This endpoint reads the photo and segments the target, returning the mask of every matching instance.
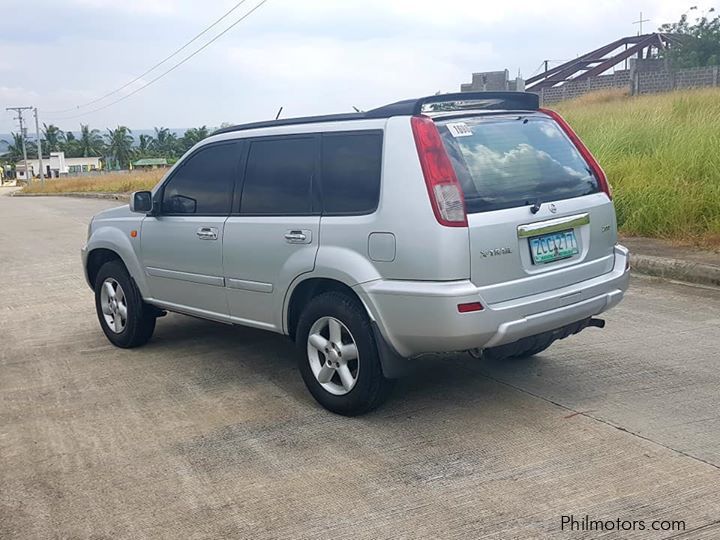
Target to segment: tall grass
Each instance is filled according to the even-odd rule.
[[[72,178],[46,179],[43,187],[37,179],[30,185],[23,188],[23,192],[30,193],[57,193],[80,192],[127,193],[134,191],[152,189],[166,171],[159,169],[150,171],[134,171],[130,173],[112,173],[96,176]]]
[[[720,245],[720,89],[703,89],[636,97],[630,97],[618,92],[607,92],[586,95],[575,100],[557,104],[554,108],[564,115],[599,160],[613,186],[620,229],[624,234],[650,236],[704,244]]]

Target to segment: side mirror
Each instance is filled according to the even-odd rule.
[[[138,191],[132,193],[129,204],[131,212],[147,214],[153,211],[152,195],[150,191]]]

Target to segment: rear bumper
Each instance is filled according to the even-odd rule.
[[[553,330],[604,312],[620,302],[629,283],[628,250],[618,244],[615,248],[615,259],[612,271],[600,276],[555,290],[488,305],[483,302],[482,291],[469,281],[433,282],[378,280],[357,285],[355,289],[366,305],[386,342],[405,358],[425,353],[447,352],[504,345],[526,337]],[[480,312],[458,313],[457,304],[480,301],[485,308]]]

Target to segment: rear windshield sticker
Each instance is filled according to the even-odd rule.
[[[456,138],[461,137],[465,137],[474,135],[471,129],[466,123],[448,123],[446,125],[448,129],[452,136]]]

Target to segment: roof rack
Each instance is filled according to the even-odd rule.
[[[329,122],[380,118],[387,118],[395,116],[411,116],[431,112],[443,112],[469,109],[476,110],[480,109],[495,110],[537,110],[539,106],[539,96],[533,93],[519,92],[462,92],[429,96],[416,99],[403,100],[364,112],[292,118],[257,122],[233,126],[217,130],[213,134],[218,134],[270,127]]]

